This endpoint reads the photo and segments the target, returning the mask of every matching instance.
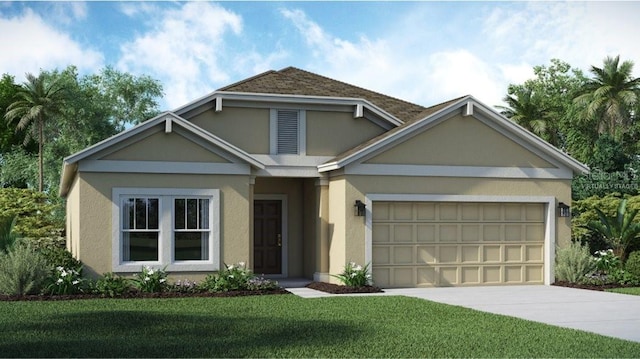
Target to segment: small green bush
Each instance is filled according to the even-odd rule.
[[[372,281],[371,280],[372,278],[369,272],[369,265],[361,266],[353,262],[349,262],[345,267],[342,273],[333,276],[340,280],[345,286],[358,287],[366,286],[371,285]]]
[[[95,281],[93,285],[93,292],[100,295],[104,297],[117,297],[121,296],[129,291],[131,287],[131,283],[130,280],[112,273],[107,273],[102,277]]]
[[[17,295],[34,294],[40,292],[45,281],[50,274],[51,268],[46,259],[39,253],[33,250],[30,245],[23,243],[18,243],[11,248],[7,253],[0,253],[0,294]]]
[[[61,266],[57,266],[52,272],[49,278],[49,284],[46,288],[46,293],[57,295],[68,295],[81,293],[85,292],[87,285],[87,281],[81,276],[81,268],[78,270],[71,268],[65,268]]]
[[[72,254],[65,248],[60,246],[54,242],[48,242],[46,243],[40,243],[35,249],[39,252],[45,257],[52,267],[56,268],[61,267],[65,268],[69,270],[74,270],[81,273],[82,263],[74,258]]]
[[[639,278],[640,278],[640,251],[635,251],[631,253],[630,254],[625,264],[625,271],[626,271],[635,276]]]
[[[17,221],[17,216],[2,216],[0,219],[0,252],[6,252],[13,246],[16,241],[18,237],[14,230],[16,221]]]
[[[212,292],[222,292],[244,290],[248,290],[248,283],[250,279],[254,278],[253,272],[246,268],[244,261],[234,265],[225,265],[225,268],[221,270],[216,274],[208,275],[201,284],[203,289]]]
[[[134,276],[133,282],[135,287],[142,292],[149,293],[157,293],[162,292],[166,290],[168,285],[167,280],[167,274],[164,268],[162,269],[154,269],[149,266],[143,266],[142,271]]]
[[[588,247],[583,245],[578,242],[573,242],[567,247],[562,248],[557,251],[556,262],[556,279],[560,281],[567,281],[573,283],[580,283],[584,281],[588,275],[593,274],[596,269],[596,263],[592,256],[590,255]]]

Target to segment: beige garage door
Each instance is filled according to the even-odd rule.
[[[383,287],[415,287],[510,284],[543,284],[544,222],[544,205],[523,203],[373,202],[372,253],[372,273],[376,285]]]

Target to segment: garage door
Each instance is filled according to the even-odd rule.
[[[388,202],[374,202],[372,214],[372,273],[376,285],[383,287],[414,287],[512,284],[543,284],[543,262],[545,225],[544,220],[544,204],[516,203]]]

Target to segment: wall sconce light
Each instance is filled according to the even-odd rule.
[[[366,208],[366,204],[359,200],[356,200],[354,205],[355,213],[356,216],[365,216]]]
[[[559,217],[570,217],[570,207],[564,203],[560,201],[558,205]]]

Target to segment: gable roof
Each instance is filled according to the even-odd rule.
[[[291,95],[299,95],[329,97],[361,98],[366,100],[404,122],[414,118],[426,109],[425,107],[379,93],[319,75],[293,67],[288,67],[278,71],[272,70],[224,87],[217,90],[227,92],[261,93]]]
[[[181,127],[188,132],[219,148],[237,158],[252,166],[261,169],[265,169],[264,165],[246,152],[203,129],[170,112],[165,112],[153,118],[130,129],[115,135],[83,150],[79,152],[64,158],[63,163],[62,179],[60,185],[59,193],[63,198],[67,194],[77,167],[77,163],[108,148],[116,145],[163,123],[169,130],[174,124]]]
[[[372,139],[350,150],[344,152],[325,164],[318,166],[319,172],[324,172],[342,168],[358,161],[375,152],[390,148],[400,143],[409,135],[431,125],[456,110],[466,107],[469,115],[476,109],[485,114],[490,121],[514,136],[530,145],[570,169],[575,173],[589,173],[588,167],[522,127],[506,118],[491,108],[485,105],[469,95],[445,102],[426,109],[415,118]]]

